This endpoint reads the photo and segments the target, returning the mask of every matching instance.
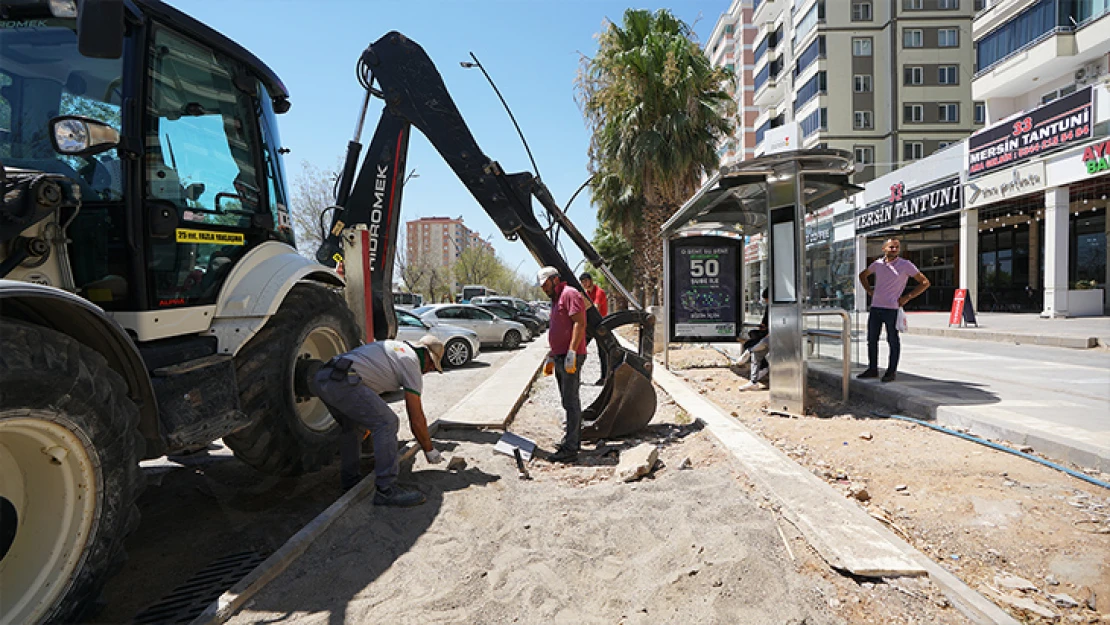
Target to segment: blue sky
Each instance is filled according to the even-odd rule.
[[[355,80],[355,63],[364,48],[390,30],[397,30],[419,43],[430,55],[483,151],[510,172],[532,169],[526,153],[504,109],[479,70],[459,67],[472,51],[489,72],[509,104],[528,141],[543,178],[562,207],[586,179],[589,134],[574,98],[574,81],[582,54],[592,56],[596,49],[596,36],[606,18],[619,22],[628,3],[603,0],[437,0],[383,1],[319,0],[309,3],[286,0],[167,0],[172,4],[220,31],[256,54],[282,78],[291,94],[292,109],[280,117],[283,144],[292,150],[285,158],[291,187],[304,160],[329,169],[335,165],[352,135],[363,92]],[[407,164],[418,175],[406,185],[402,218],[406,221],[432,215],[463,217],[467,226],[491,240],[500,257],[523,274],[534,276],[535,262],[521,243],[508,241],[420,133],[414,131]],[[630,5],[647,9],[668,8],[693,27],[703,45],[721,13],[728,9],[728,0],[679,0],[667,5]],[[570,208],[571,219],[589,239],[596,225],[595,212],[584,191]],[[368,144],[381,110],[381,101],[374,101],[362,139]],[[574,267],[583,256],[564,242],[569,263]]]

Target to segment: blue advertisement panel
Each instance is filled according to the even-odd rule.
[[[732,341],[738,337],[742,328],[742,290],[741,286],[742,240],[715,236],[697,236],[677,239],[671,242],[671,315],[669,333],[671,342],[697,342]]]

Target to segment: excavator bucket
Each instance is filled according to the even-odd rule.
[[[634,433],[646,426],[654,416],[657,403],[656,393],[651,380],[654,324],[654,316],[638,311],[626,311],[606,317],[598,327],[598,349],[608,349],[610,367],[601,394],[583,413],[582,439],[595,440],[622,436]],[[616,327],[634,323],[640,327],[639,355],[617,344],[612,331]]]

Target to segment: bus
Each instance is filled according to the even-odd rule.
[[[462,288],[461,303],[468,304],[473,298],[481,296],[492,296],[500,294],[493,289],[480,285],[467,285]]]
[[[404,292],[393,292],[393,302],[394,306],[409,308],[415,308],[423,305],[423,297],[419,294]]]

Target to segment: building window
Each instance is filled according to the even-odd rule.
[[[954,28],[944,28],[938,30],[938,47],[943,48],[951,48],[959,46],[958,29]]]
[[[954,123],[959,121],[959,105],[955,103],[946,103],[938,105],[938,114],[940,122]]]
[[[903,143],[903,160],[906,161],[917,160],[923,158],[923,142],[910,142],[908,141]]]
[[[906,104],[904,107],[904,122],[923,122],[923,105],[919,104]]]
[[[956,143],[955,141],[939,141],[938,144],[938,151]]]
[[[903,48],[921,48],[923,45],[923,31],[920,29],[903,29]]]
[[[852,21],[872,21],[872,6],[870,2],[854,2],[852,5]]]
[[[854,129],[872,129],[872,111],[854,111]]]
[[[905,0],[904,5],[906,9],[911,10],[923,10],[923,0]]]
[[[948,66],[940,66],[938,69],[938,82],[942,85],[954,85],[958,84],[958,66],[952,65]]]
[[[870,57],[872,54],[872,38],[852,38],[853,56],[860,57]]]
[[[909,85],[919,85],[923,84],[923,67],[908,66],[904,68],[904,84]]]
[[[984,9],[986,5],[986,0],[974,0],[974,11],[978,12]]]
[[[854,148],[856,164],[862,166],[870,165],[874,163],[874,148],[871,146],[857,146]]]
[[[976,102],[974,105],[974,122],[977,124],[985,124],[985,103],[980,102]]]
[[[872,75],[854,75],[854,91],[858,93],[872,92]]]
[[[800,123],[803,138],[807,137],[818,131],[827,129],[827,108],[822,107],[812,113],[804,119]]]
[[[938,10],[959,10],[959,0],[938,0]]]

